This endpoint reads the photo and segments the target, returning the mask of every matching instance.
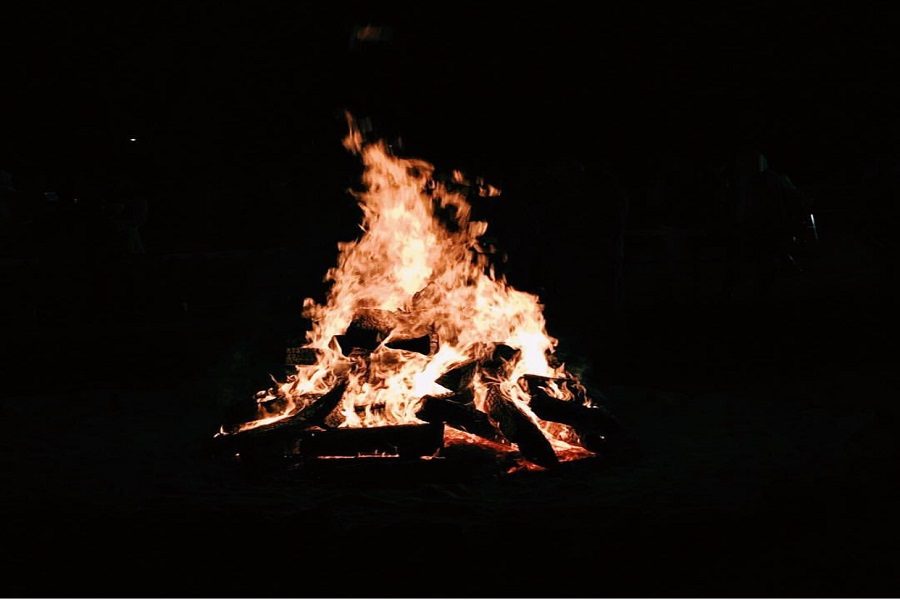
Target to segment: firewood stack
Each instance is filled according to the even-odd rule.
[[[590,400],[583,385],[573,376],[553,378],[527,374],[518,378],[519,400],[512,399],[502,383],[509,381],[521,351],[501,343],[486,344],[471,359],[452,365],[435,382],[448,392],[420,397],[413,422],[364,427],[342,427],[341,403],[354,375],[364,379],[370,367],[383,359],[384,349],[433,356],[439,348],[438,337],[432,330],[411,336],[396,333],[402,329],[395,314],[386,311],[368,310],[359,312],[343,334],[334,337],[333,344],[351,366],[335,378],[328,393],[302,399],[294,409],[281,412],[287,404],[274,388],[259,397],[261,420],[223,427],[215,437],[216,445],[236,456],[263,456],[302,461],[335,458],[397,457],[407,459],[446,458],[447,440],[464,438],[483,448],[515,454],[523,464],[553,469],[560,461],[561,454],[541,428],[553,423],[568,426],[576,436],[571,445],[584,450],[580,457],[606,452],[622,435],[621,425],[607,410]],[[287,358],[301,365],[316,365],[322,354],[311,347],[288,348]],[[353,406],[358,413],[380,410],[378,405]],[[564,388],[571,397],[566,400],[555,396]]]

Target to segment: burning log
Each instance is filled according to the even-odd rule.
[[[362,309],[356,315],[343,335],[334,336],[344,356],[349,356],[354,349],[359,349],[369,353],[375,350],[399,324],[395,315],[388,311],[373,309]]]
[[[437,379],[436,383],[455,392],[459,392],[471,387],[477,364],[475,361],[469,361],[453,368],[446,372]]]
[[[520,356],[521,351],[505,344],[496,344],[492,353],[492,360],[496,360],[506,362],[512,361]]]
[[[516,444],[524,457],[541,466],[550,467],[558,464],[558,459],[552,447],[536,424],[509,398],[500,390],[499,386],[493,385],[488,388],[486,399],[486,405],[487,413],[507,439]]]
[[[426,335],[409,339],[392,339],[385,344],[386,347],[397,350],[403,350],[422,354],[427,356],[432,354],[434,349],[432,345],[432,339],[430,335]]]
[[[273,422],[264,424],[254,428],[229,432],[220,434],[216,439],[225,445],[231,447],[261,442],[270,443],[289,441],[295,438],[304,430],[315,425],[322,425],[327,417],[332,413],[339,404],[346,389],[347,381],[342,379],[334,388],[294,414]]]
[[[577,382],[525,379],[521,390],[510,387],[524,355],[535,373],[564,373],[553,355],[554,341],[545,331],[541,305],[536,296],[515,292],[503,278],[495,277],[490,255],[497,253],[484,235],[488,224],[473,219],[472,206],[455,185],[492,197],[499,192],[482,181],[454,175],[449,182],[433,181],[434,168],[425,161],[398,157],[386,144],[370,143],[352,121],[344,146],[361,157],[365,166],[364,185],[355,195],[362,208],[361,237],[341,245],[337,265],[327,273],[333,285],[324,304],[304,299],[304,314],[314,322],[305,339],[287,343],[286,361],[296,366],[285,382],[258,395],[254,420],[218,434],[220,448],[239,449],[242,458],[262,464],[272,458],[289,458],[297,462],[333,462],[328,458],[387,456],[402,462],[406,458],[433,455],[442,445],[444,428],[462,450],[490,451],[531,467],[556,465],[569,448],[591,454],[580,447],[560,443],[575,437],[568,427],[548,427],[534,414],[572,424],[586,440],[595,433],[602,438],[612,426],[588,407],[587,396]],[[454,393],[452,397],[426,397],[415,403],[445,363],[422,358],[436,354],[438,331],[447,359],[458,362],[436,381]],[[305,395],[311,389],[319,390],[323,375],[342,382],[322,397]],[[429,424],[371,427],[383,423],[410,423],[413,409]],[[570,390],[579,400],[564,403],[549,396],[568,396]],[[526,387],[534,399],[534,411],[525,404]],[[350,422],[364,428],[345,428]]]
[[[449,426],[445,431],[444,444],[440,454],[450,462],[464,465],[465,470],[470,474],[482,473],[486,474],[509,473],[517,469],[523,463],[521,454],[515,447],[507,442],[497,443]]]
[[[287,408],[287,398],[277,389],[273,387],[263,391],[258,392],[256,396],[256,410],[257,412],[255,417],[251,416],[245,420],[249,421],[258,418],[272,417],[283,413]]]
[[[622,434],[622,427],[618,420],[604,408],[600,406],[586,406],[574,400],[563,400],[552,397],[542,390],[538,390],[532,393],[530,404],[532,411],[541,419],[570,425],[574,428],[584,446],[590,450],[600,450],[608,447],[611,441]]]
[[[325,420],[335,409],[339,405],[347,386],[347,379],[342,379],[335,387],[312,404],[300,411],[299,415],[305,416],[307,422],[311,424],[323,424]]]
[[[490,357],[481,361],[481,366],[483,370],[502,379],[509,377],[512,368],[518,360],[521,355],[521,350],[509,346],[505,344],[496,344],[494,347]]]
[[[498,428],[494,425],[486,414],[476,409],[471,403],[471,392],[466,394],[447,397],[431,396],[423,396],[421,406],[416,414],[417,418],[430,423],[444,423],[458,429],[495,442],[503,443],[507,441]],[[460,398],[469,402],[460,402],[455,399]]]
[[[397,425],[377,427],[347,428],[324,430],[310,430],[303,432],[296,445],[296,451],[299,455],[309,457],[322,457],[326,456],[347,457],[384,454],[411,458],[434,455],[442,446],[444,425],[440,423]]]

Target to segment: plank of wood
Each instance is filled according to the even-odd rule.
[[[498,428],[492,423],[488,415],[478,410],[470,402],[460,402],[455,399],[460,397],[469,398],[470,394],[462,394],[447,397],[433,396],[423,396],[421,406],[416,414],[417,418],[427,422],[436,423],[444,423],[453,427],[489,440],[502,443],[507,442]]]

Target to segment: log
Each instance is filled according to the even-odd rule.
[[[452,391],[457,392],[467,389],[471,386],[476,369],[477,363],[474,361],[468,361],[449,370],[439,377],[436,381],[436,383]]]
[[[515,446],[508,443],[495,443],[469,433],[457,430],[448,426],[445,432],[444,445],[440,454],[448,460],[453,462],[465,464],[468,469],[494,474],[509,472],[522,462],[522,456]]]
[[[342,399],[347,386],[347,379],[342,379],[329,391],[312,404],[301,410],[299,414],[305,417],[308,423],[318,425],[324,424],[325,420],[339,405]]]
[[[492,360],[501,360],[508,362],[516,358],[521,354],[520,350],[507,345],[497,343],[494,347],[492,354]]]
[[[316,425],[322,425],[328,415],[332,413],[339,404],[346,389],[347,382],[344,378],[331,390],[297,412],[282,419],[250,429],[217,434],[215,438],[219,444],[225,447],[232,448],[258,443],[275,443],[289,441],[296,438],[303,430]]]
[[[442,446],[444,425],[440,423],[397,425],[379,427],[343,428],[324,430],[309,430],[302,433],[297,442],[295,452],[302,457],[314,457],[333,456],[350,457],[364,455],[386,454],[409,458],[434,455]]]
[[[375,350],[398,324],[397,317],[392,312],[376,309],[360,309],[351,322],[344,334],[334,336],[343,354],[348,357],[355,348],[370,353]]]
[[[532,393],[530,404],[531,410],[541,419],[561,423],[572,426],[586,448],[590,450],[602,450],[608,448],[610,444],[622,436],[623,429],[618,420],[602,406],[586,406],[574,400],[563,400],[551,397],[540,389]]]
[[[362,352],[366,354],[370,353],[379,346],[382,339],[377,332],[361,330],[352,330],[348,329],[347,333],[334,336],[340,350],[343,355],[349,357],[355,352]]]
[[[381,332],[382,333],[388,333],[397,327],[399,323],[398,313],[386,310],[374,308],[360,308],[356,310],[351,326],[356,328]]]
[[[446,397],[434,396],[426,396],[422,398],[422,404],[416,414],[417,418],[430,423],[442,423],[483,438],[500,443],[506,443],[506,440],[498,428],[494,425],[486,414],[476,409],[471,403],[471,392],[463,396],[463,400],[469,400],[469,402],[460,402],[456,400],[460,395]]]
[[[427,356],[431,355],[433,350],[431,336],[425,335],[419,337],[407,339],[392,339],[385,344],[386,347],[397,350],[403,350],[422,354]]]
[[[494,347],[490,356],[481,361],[481,368],[493,375],[503,379],[509,376],[512,368],[518,360],[521,354],[521,350],[514,348],[505,344],[497,343]]]
[[[508,440],[514,443],[525,458],[541,466],[550,467],[558,465],[558,458],[549,442],[535,423],[509,398],[500,390],[499,386],[493,385],[488,388],[485,405],[488,415]]]

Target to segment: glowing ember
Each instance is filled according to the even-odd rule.
[[[364,163],[363,190],[355,194],[363,213],[361,238],[339,244],[338,262],[325,277],[332,284],[325,304],[304,300],[304,314],[314,322],[306,341],[315,364],[299,365],[287,381],[257,395],[259,418],[222,435],[249,430],[297,416],[338,384],[347,383],[339,403],[322,423],[323,427],[352,428],[421,423],[423,397],[437,397],[462,407],[498,432],[500,443],[447,429],[456,444],[462,439],[528,453],[526,446],[533,444],[539,457],[542,443],[561,461],[590,455],[581,431],[572,419],[552,417],[555,403],[595,413],[578,379],[552,359],[558,341],[547,333],[539,297],[515,289],[495,273],[479,243],[488,223],[471,220],[471,206],[461,189],[483,196],[498,196],[500,191],[480,180],[471,181],[455,170],[446,184],[433,179],[434,167],[425,161],[394,156],[383,142],[366,143],[349,117],[350,132],[344,142],[347,149],[359,155]],[[549,403],[552,422],[537,417],[531,399],[537,393]],[[540,432],[545,441],[523,434],[522,429]]]

